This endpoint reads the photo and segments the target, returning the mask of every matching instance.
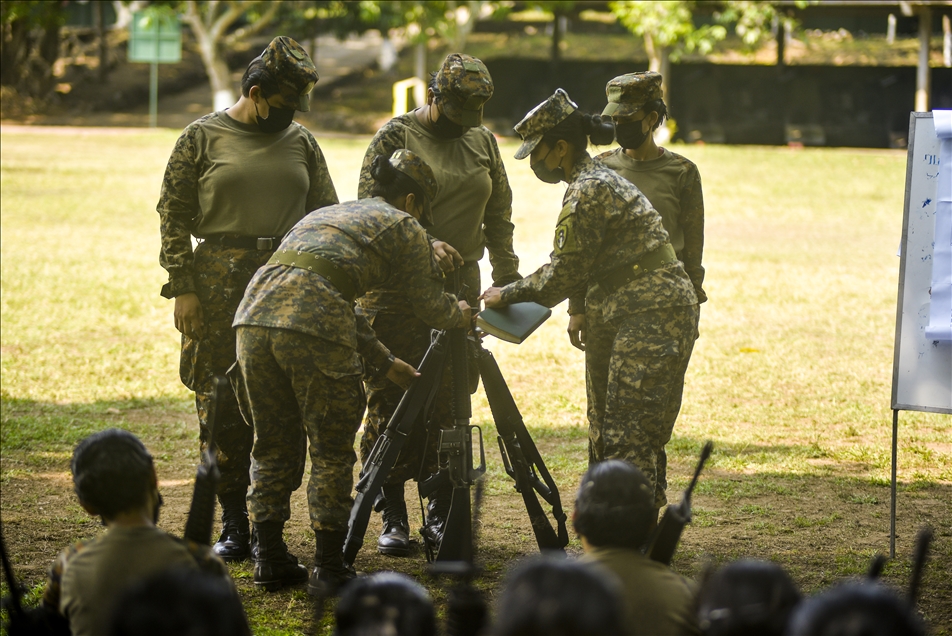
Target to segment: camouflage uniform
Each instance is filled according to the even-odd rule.
[[[693,284],[700,304],[708,299],[702,287],[705,272],[702,263],[704,236],[704,210],[701,179],[696,165],[685,157],[664,148],[657,158],[638,161],[625,154],[624,147],[599,154],[598,159],[630,181],[642,191],[659,213],[675,250]],[[606,87],[608,102],[602,116],[627,117],[636,114],[649,102],[662,99],[662,75],[649,71],[623,75],[610,80]]]
[[[206,115],[188,126],[178,140],[167,165],[158,206],[162,243],[159,262],[169,273],[169,281],[160,292],[166,299],[195,292],[201,304],[205,324],[203,337],[195,340],[183,335],[179,377],[195,393],[202,451],[208,441],[207,415],[211,400],[212,376],[224,373],[235,360],[235,334],[231,324],[242,295],[254,272],[269,259],[283,234],[309,211],[339,202],[321,150],[311,133],[296,122],[280,133],[262,133],[257,126],[235,121],[222,111]],[[229,392],[223,399],[215,439],[221,476],[219,496],[239,496],[247,490],[253,430],[242,421],[234,395]],[[301,47],[288,37],[275,38],[262,55],[266,67],[278,81],[282,95],[300,110],[308,110],[307,96],[318,74]],[[290,202],[279,209],[267,207],[268,196]],[[202,241],[193,252],[192,235]],[[269,237],[259,248],[257,237]]]
[[[309,439],[312,468],[308,496],[312,525],[317,531],[342,531],[346,528],[351,502],[353,443],[365,406],[361,377],[364,361],[379,374],[388,371],[393,356],[376,338],[365,316],[354,311],[353,298],[386,283],[411,300],[416,317],[437,329],[460,326],[463,318],[454,296],[443,293],[443,277],[424,229],[409,215],[396,209],[377,197],[337,205],[311,213],[290,231],[272,261],[255,273],[233,323],[238,329],[238,359],[244,386],[239,397],[244,414],[254,423],[255,438],[249,508],[253,522],[287,520],[290,494],[300,483],[304,457],[300,456],[305,431]],[[329,278],[306,268],[313,254],[334,264],[336,273]]]
[[[697,296],[682,264],[673,255],[659,215],[635,186],[583,152],[575,161],[557,223],[550,262],[522,280],[502,288],[501,297],[506,304],[531,300],[550,307],[569,297],[569,314],[586,313],[586,377],[590,441],[590,463],[614,458],[625,459],[637,465],[656,488],[656,504],[665,504],[665,467],[664,444],[669,440],[680,398],[684,372],[696,337]],[[515,127],[525,141],[515,157],[528,157],[546,132],[577,109],[561,88]],[[607,279],[623,265],[644,265],[629,282],[606,291]],[[649,265],[654,255],[670,249],[672,258]]]
[[[405,148],[423,156],[434,170],[440,189],[432,204],[433,227],[428,230],[431,238],[444,241],[458,249],[466,262],[460,272],[460,282],[468,287],[464,298],[474,307],[481,288],[478,262],[487,247],[495,284],[501,285],[519,279],[518,260],[513,250],[511,212],[512,193],[495,138],[490,131],[481,125],[483,104],[492,96],[493,84],[485,65],[477,59],[461,54],[451,54],[445,60],[435,79],[440,107],[452,121],[471,128],[458,139],[441,139],[420,123],[415,111],[392,119],[377,132],[367,149],[360,175],[358,195],[362,198],[368,197],[373,188],[370,166],[375,156],[387,156],[396,149]],[[367,294],[359,303],[360,310],[366,315],[378,337],[396,356],[413,364],[419,364],[430,343],[430,327],[413,316],[407,300],[387,288]],[[387,484],[397,484],[418,476],[421,471],[425,477],[436,470],[438,428],[452,425],[449,378],[447,377],[430,413],[430,434],[421,429],[415,430],[390,474]],[[367,378],[368,411],[361,443],[361,458],[365,461],[403,395],[402,389],[383,378]],[[447,276],[445,292],[456,293],[453,276]],[[472,197],[461,194],[464,188],[475,189]],[[469,376],[476,382],[478,375],[473,365]]]

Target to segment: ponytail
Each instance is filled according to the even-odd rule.
[[[380,196],[390,203],[400,200],[410,193],[414,194],[417,200],[421,202],[425,200],[423,189],[409,176],[393,167],[389,158],[378,154],[372,161],[370,172],[374,182],[370,196]]]

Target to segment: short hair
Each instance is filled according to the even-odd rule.
[[[402,198],[408,194],[413,193],[420,204],[425,205],[427,199],[422,187],[414,180],[406,174],[394,168],[390,161],[390,157],[379,155],[373,158],[370,171],[374,182],[371,192],[371,196],[381,196],[389,202]]]
[[[422,586],[407,575],[395,572],[380,572],[367,577],[359,577],[346,586],[335,609],[336,628],[334,636],[368,636],[372,634],[388,634],[394,636],[435,636],[437,632],[435,614],[431,598]]]
[[[259,86],[263,95],[266,99],[280,92],[280,88],[276,79],[266,68],[265,63],[263,58],[257,57],[249,64],[244,73],[241,80],[241,92],[244,97],[248,97],[253,86]]]
[[[614,127],[610,117],[603,117],[576,110],[550,129],[542,137],[539,143],[544,143],[551,148],[560,140],[564,140],[572,144],[576,151],[576,156],[580,155],[587,147],[589,141],[596,145],[606,145],[612,143],[614,139]]]
[[[240,599],[232,584],[227,579],[200,571],[183,568],[171,568],[142,580],[124,591],[117,601],[111,618],[108,636],[166,636],[172,634],[187,636],[252,636]]]
[[[511,572],[500,595],[493,632],[497,636],[599,636],[625,633],[623,606],[619,583],[610,572],[599,569],[592,565],[557,557],[541,556],[525,561]]]
[[[762,636],[782,636],[791,614],[801,600],[801,594],[789,575],[777,564],[767,561],[745,559],[730,563],[716,571],[702,583],[697,596],[698,622],[704,636],[742,636],[750,634],[758,634]]]
[[[838,585],[803,603],[794,614],[790,621],[788,632],[791,636],[925,636],[925,627],[912,606],[890,588],[878,583],[866,581],[858,582],[854,581]]]
[[[124,430],[111,428],[89,436],[81,441],[74,450],[71,462],[71,468],[75,491],[82,504],[104,518],[109,519],[122,512],[132,510],[145,504],[154,482],[154,470],[153,459],[141,441],[133,434]]]
[[[592,465],[582,478],[576,498],[573,522],[576,532],[584,537],[592,546],[606,546],[637,549],[647,541],[652,524],[652,516],[657,516],[651,484],[638,468],[623,460],[609,460]]]

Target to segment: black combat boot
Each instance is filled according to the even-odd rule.
[[[283,587],[303,583],[308,580],[308,570],[303,566],[299,565],[296,557],[290,554],[283,538],[283,522],[269,521],[254,524],[254,529],[257,536],[257,548],[255,556],[254,579],[254,586],[263,588],[268,592],[277,590]]]
[[[404,498],[404,487],[403,483],[384,485],[382,489],[384,498],[383,519],[383,530],[378,540],[378,551],[382,554],[393,556],[408,556],[410,548],[408,515]]]
[[[446,483],[430,496],[426,511],[426,521],[420,532],[430,550],[434,552],[438,551],[441,543],[446,521],[451,507],[453,491],[453,485]]]
[[[214,553],[226,562],[242,561],[248,558],[250,554],[250,536],[248,516],[244,491],[219,495],[219,499],[222,509],[222,531],[220,537],[213,547]]]
[[[340,588],[357,576],[355,569],[350,565],[346,564],[343,559],[343,548],[346,537],[346,531],[315,530],[316,541],[315,566],[308,581],[307,590],[309,595],[324,597],[336,596]]]

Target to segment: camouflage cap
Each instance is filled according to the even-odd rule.
[[[280,87],[281,93],[291,104],[295,104],[295,109],[301,111],[309,111],[309,95],[315,84],[319,79],[318,73],[311,59],[301,45],[289,37],[285,36],[278,36],[272,40],[268,46],[258,58],[264,61],[265,68],[275,79]]]
[[[610,80],[606,86],[606,91],[608,103],[603,111],[602,116],[624,116],[633,115],[639,111],[647,102],[662,99],[663,95],[661,86],[662,82],[662,75],[653,71],[647,71],[622,75]]]
[[[430,205],[438,193],[438,184],[431,168],[420,156],[407,149],[398,149],[391,156],[389,160],[394,169],[404,174],[414,181],[423,191],[424,195],[423,207],[424,211],[424,216],[430,218]]]
[[[521,136],[524,141],[515,154],[515,158],[521,160],[528,156],[538,144],[546,133],[562,121],[578,108],[563,88],[558,88],[555,93],[533,109],[514,127],[515,132]]]
[[[482,122],[483,106],[492,96],[494,89],[492,79],[484,63],[478,59],[461,53],[454,53],[447,56],[435,78],[436,87],[442,97],[441,106],[445,114],[454,122],[467,127],[479,126]]]

